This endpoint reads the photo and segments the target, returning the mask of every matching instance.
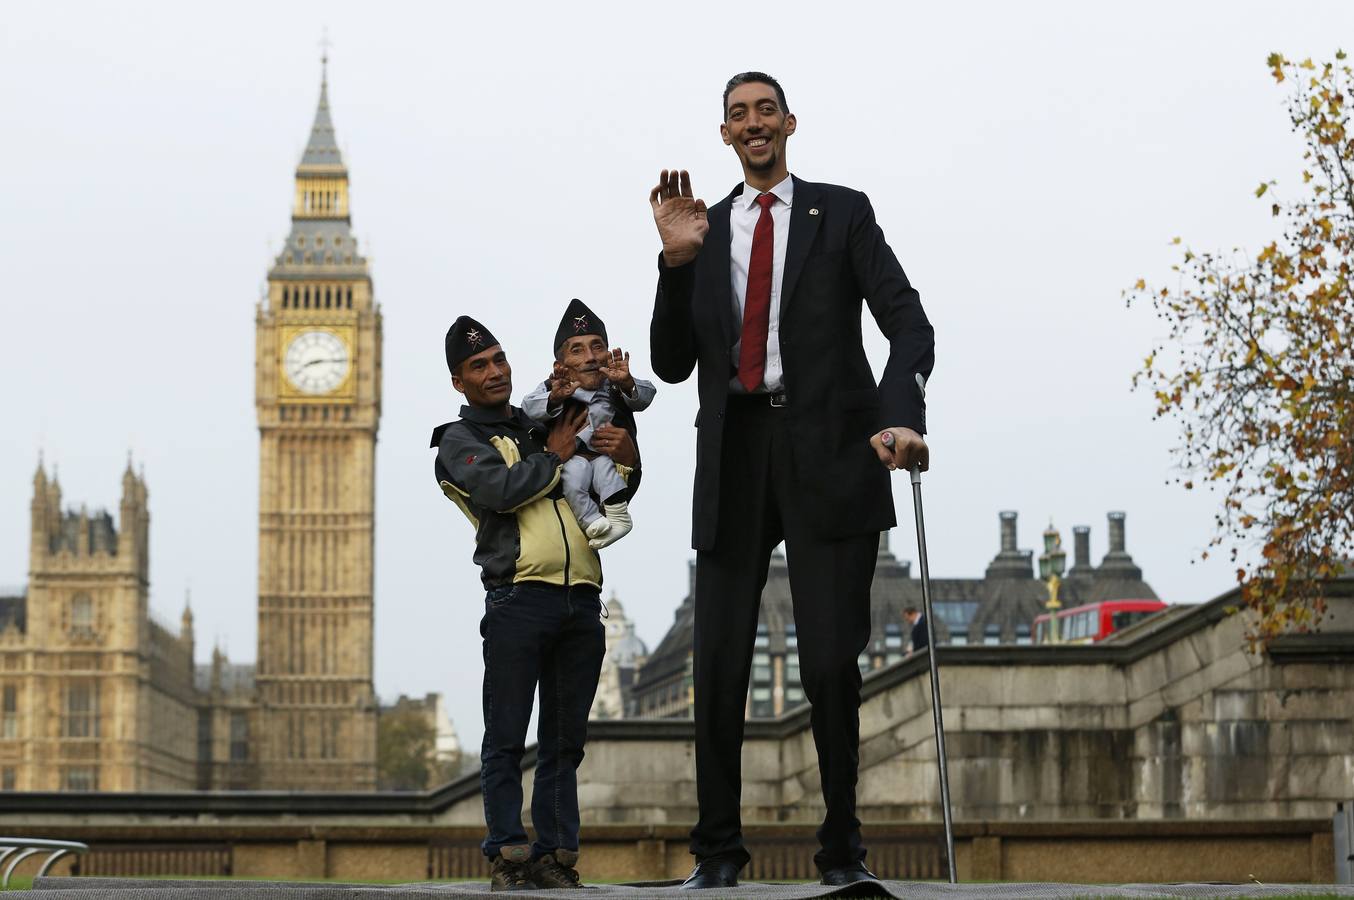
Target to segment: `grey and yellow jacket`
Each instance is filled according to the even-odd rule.
[[[476,530],[475,563],[480,566],[486,589],[524,581],[538,581],[560,585],[588,584],[601,588],[602,566],[565,500],[560,485],[562,461],[545,447],[546,429],[513,406],[509,418],[482,408],[462,406],[460,420],[435,427],[430,445],[436,449],[435,474],[442,491],[461,509]],[[616,467],[624,479],[629,473],[625,466]]]

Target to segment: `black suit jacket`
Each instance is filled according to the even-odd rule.
[[[882,531],[896,524],[888,475],[867,440],[884,426],[904,426],[925,433],[925,396],[915,377],[929,378],[934,361],[933,332],[919,299],[880,230],[867,196],[853,189],[795,179],[780,304],[779,338],[790,416],[799,439],[794,448],[794,471],[823,538],[831,539]],[[717,536],[723,421],[733,372],[730,353],[742,327],[735,317],[730,268],[730,207],[743,185],[709,209],[709,232],[695,261],[668,269],[659,256],[659,278],[651,329],[652,370],[666,383],[682,382],[697,368],[699,408],[692,543],[695,550],[713,550]],[[889,361],[877,386],[862,346],[860,304],[863,298],[890,345]]]

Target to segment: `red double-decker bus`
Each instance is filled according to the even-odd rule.
[[[1098,602],[1061,610],[1057,614],[1059,643],[1092,643],[1103,640],[1111,634],[1147,617],[1166,607],[1161,600],[1129,599]],[[1051,623],[1053,616],[1045,612],[1034,620],[1035,644],[1052,643]]]

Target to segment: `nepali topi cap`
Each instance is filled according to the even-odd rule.
[[[601,319],[580,300],[576,298],[571,300],[565,311],[555,335],[553,348],[556,352],[570,338],[583,335],[599,335],[605,344],[607,342],[607,334],[605,326]]]
[[[486,327],[471,317],[462,315],[456,320],[446,334],[445,341],[445,351],[448,368],[454,375],[461,362],[500,343]]]

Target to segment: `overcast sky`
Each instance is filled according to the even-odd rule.
[[[116,507],[128,449],[145,468],[150,493],[152,606],[175,623],[191,582],[201,662],[218,640],[237,662],[255,658],[258,441],[253,403],[254,311],[269,264],[288,228],[293,177],[317,102],[321,29],[331,34],[330,105],[352,181],[353,226],[370,259],[385,326],[384,410],[377,453],[376,688],[382,697],[442,690],[464,741],[479,742],[480,592],[469,527],[432,481],[428,432],[459,409],[444,366],[441,335],[459,313],[476,315],[501,338],[516,369],[515,401],[547,370],[555,325],[570,296],[586,299],[646,377],[656,240],[646,196],[661,167],[689,167],[697,193],[713,204],[741,179],[735,156],[718,138],[721,86],[732,73],[755,67],[780,77],[799,125],[786,154],[794,174],[864,189],[936,328],[937,364],[928,392],[933,467],[925,482],[931,569],[937,577],[979,577],[998,545],[998,510],[1018,510],[1020,547],[1035,548],[1044,526],[1091,525],[1094,560],[1106,553],[1105,512],[1126,511],[1128,548],[1163,599],[1200,603],[1233,584],[1225,561],[1193,562],[1210,539],[1215,498],[1168,486],[1175,434],[1129,380],[1161,329],[1147,309],[1126,309],[1120,292],[1140,277],[1167,281],[1177,234],[1197,249],[1262,246],[1274,227],[1255,185],[1277,177],[1281,196],[1299,169],[1299,149],[1264,61],[1269,51],[1328,58],[1354,25],[1350,3],[920,4],[723,3],[678,5],[266,3],[56,4],[6,4],[0,14],[0,245],[4,322],[0,330],[0,584],[27,581],[31,479],[40,453],[58,466],[67,504]],[[686,590],[696,388],[664,385],[640,423],[646,470],[633,534],[603,555],[607,578],[652,648]],[[909,486],[897,476],[895,552],[916,560]],[[888,348],[868,322],[868,352],[878,373]]]

